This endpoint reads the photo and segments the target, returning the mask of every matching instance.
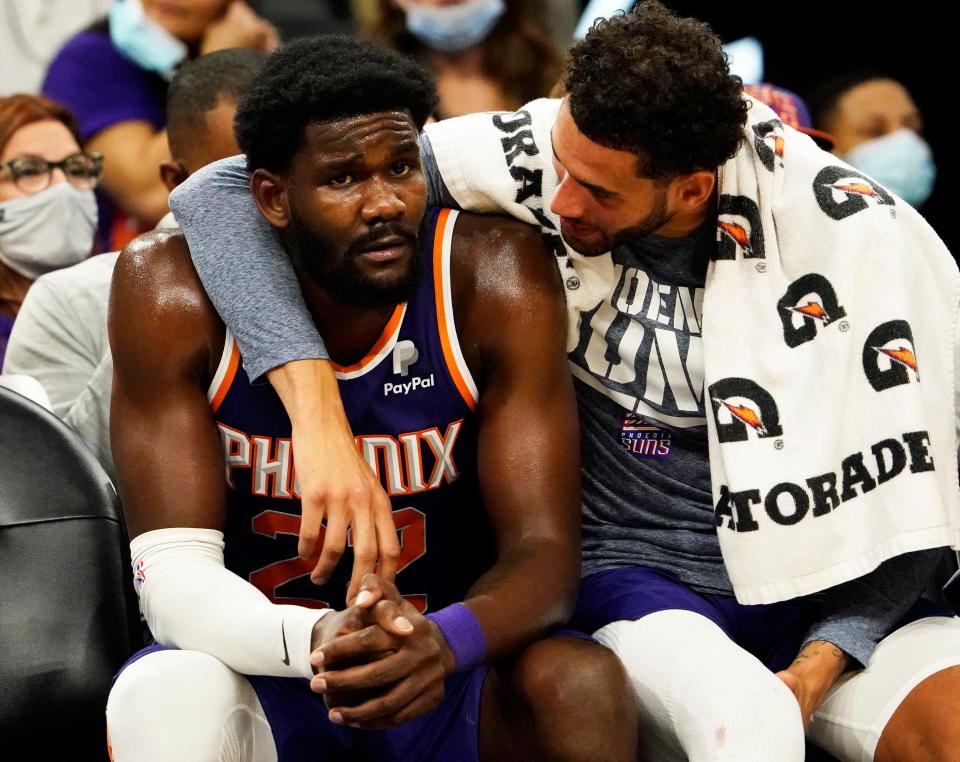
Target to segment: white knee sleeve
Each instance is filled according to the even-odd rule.
[[[720,628],[705,617],[688,611],[670,610],[653,613],[635,621],[621,621],[605,626],[594,634],[597,640],[613,650],[623,662],[635,693],[640,712],[641,740],[648,760],[688,759],[692,762],[758,762],[765,759],[780,762],[803,762],[805,752],[802,722],[798,703],[788,688],[756,658],[732,642]]]
[[[818,711],[813,715],[809,735],[814,742],[844,762],[871,762],[882,733],[895,711],[910,692],[925,679],[944,669],[960,665],[960,619],[953,617],[927,617],[902,627],[881,641],[870,657],[866,669],[843,676],[829,693]]]
[[[277,753],[269,725],[254,691],[248,681],[208,654],[192,651],[169,650],[148,654],[123,671],[112,690],[107,703],[107,723],[113,761],[120,762],[277,762]]]

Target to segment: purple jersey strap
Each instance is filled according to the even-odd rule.
[[[477,619],[467,607],[460,603],[456,603],[426,616],[441,629],[455,659],[455,672],[459,673],[464,672],[482,664],[486,654],[486,643],[484,634]]]

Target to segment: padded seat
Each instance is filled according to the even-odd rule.
[[[29,748],[32,759],[106,760],[104,707],[114,671],[141,645],[136,599],[131,582],[128,545],[117,495],[107,476],[77,435],[51,413],[16,393],[0,387],[0,645],[0,734],[6,750]]]

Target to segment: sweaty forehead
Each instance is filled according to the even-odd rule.
[[[418,132],[415,124],[407,112],[397,111],[395,112],[382,112],[312,124],[308,126],[305,135],[305,149],[316,158],[322,158],[328,155],[333,159],[346,154],[353,155],[380,144],[402,144],[417,140]]]

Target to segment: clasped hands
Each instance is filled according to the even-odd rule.
[[[440,628],[403,598],[392,583],[374,574],[367,574],[362,579],[359,593],[348,608],[327,615],[315,625],[312,640],[311,665],[316,673],[309,683],[312,690],[323,695],[332,723],[368,730],[380,730],[400,725],[435,708],[444,698],[444,679],[454,671],[454,658]]]

